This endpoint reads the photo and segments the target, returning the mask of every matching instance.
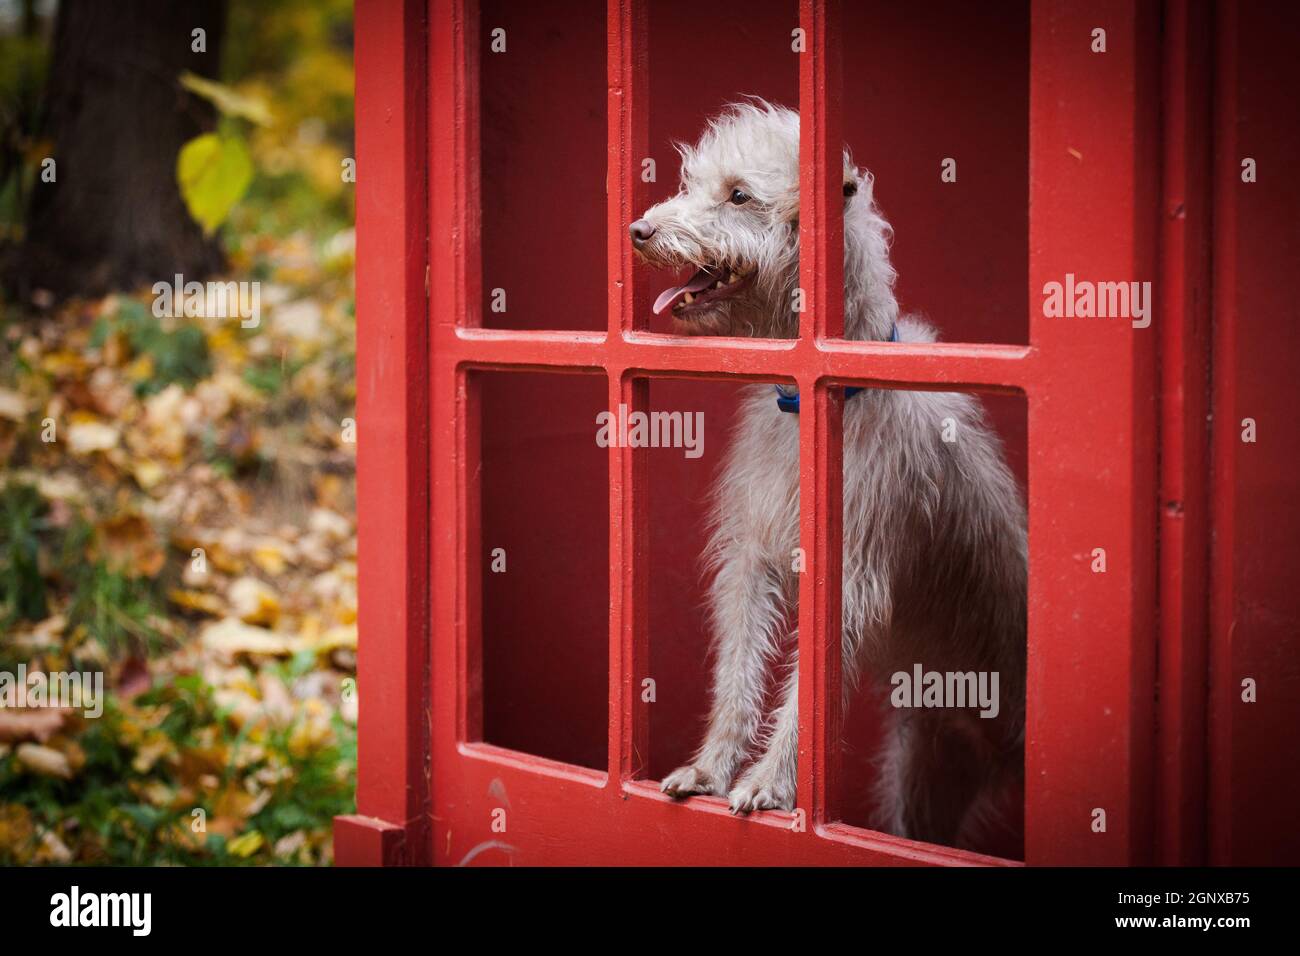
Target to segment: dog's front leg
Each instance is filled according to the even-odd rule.
[[[766,736],[764,753],[745,773],[728,795],[732,813],[746,813],[756,810],[772,809],[793,810],[796,801],[799,721],[798,716],[798,630],[791,636],[795,644],[788,674],[783,684],[781,702],[773,717]],[[861,643],[853,637],[856,632],[846,629],[843,636],[842,651],[843,671],[841,704],[843,712],[847,713],[850,696],[857,683],[857,656]],[[848,599],[856,595],[856,590],[846,583],[844,594]]]
[[[774,809],[793,810],[796,798],[798,741],[798,669],[797,657],[784,682],[781,702],[773,717],[766,740],[766,749],[763,755],[749,768],[729,794],[730,807],[733,813],[748,813],[755,810]]]
[[[782,592],[774,572],[762,558],[738,545],[722,558],[709,595],[716,638],[711,710],[706,736],[691,763],[672,772],[661,783],[661,791],[677,797],[692,794],[727,795],[735,771],[751,750],[759,729],[768,662],[774,653],[777,629],[784,613]]]

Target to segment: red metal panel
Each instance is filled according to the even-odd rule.
[[[1023,345],[918,344],[823,340],[813,349],[795,341],[736,338],[679,337],[637,332],[608,340],[603,334],[560,331],[510,331],[486,329],[461,329],[448,344],[476,367],[499,369],[517,368],[586,371],[620,367],[635,372],[687,378],[716,378],[721,375],[764,381],[795,377],[801,369],[812,375],[858,381],[876,386],[921,389],[933,386],[956,390],[976,388],[1002,393],[1020,393],[1032,382],[1034,352]]]
[[[1154,498],[1153,329],[1135,329],[1124,319],[1049,318],[1044,315],[1044,286],[1073,274],[1086,281],[1155,281],[1158,62],[1144,54],[1157,43],[1155,8],[1115,1],[1086,6],[1046,1],[1033,7],[1031,34],[1030,182],[1030,286],[1031,344],[1038,353],[1040,385],[1029,394],[1030,574],[1026,794],[1026,863],[1133,864],[1151,859],[1154,647]],[[1106,30],[1107,52],[1092,53],[1092,30]],[[1105,548],[1106,573],[1092,571],[1095,548]],[[1105,813],[1105,832],[1095,831],[1098,810]]]
[[[381,839],[349,839],[359,828],[355,817],[340,821],[339,863],[374,864],[392,862],[392,847],[403,845],[407,863],[428,862],[424,827],[428,809],[426,710],[428,689],[427,624],[427,401],[425,267],[426,215],[424,177],[425,148],[424,1],[359,0],[356,13],[357,183],[358,264],[357,268],[358,568],[360,593],[358,682],[360,709],[357,803],[359,813],[378,822]],[[389,832],[393,827],[407,838],[395,844]]]
[[[480,570],[478,492],[478,403],[473,382],[461,366],[455,345],[457,326],[475,327],[480,323],[481,277],[477,148],[478,125],[476,89],[478,28],[475,5],[464,0],[429,0],[432,28],[429,32],[430,132],[428,147],[430,244],[431,364],[431,469],[430,551],[432,700],[430,709],[431,775],[434,798],[431,854],[437,863],[445,829],[456,821],[456,806],[465,806],[457,792],[459,741],[478,739],[482,731],[479,620]],[[487,792],[478,795],[485,825],[490,822]]]
[[[1236,4],[1216,4],[1215,23],[1215,170],[1213,205],[1214,235],[1213,334],[1214,386],[1211,403],[1215,422],[1221,423],[1213,435],[1213,527],[1210,658],[1211,690],[1209,705],[1209,862],[1222,865],[1232,860],[1232,765],[1234,685],[1232,663],[1236,593],[1235,559],[1236,535],[1236,447],[1226,439],[1236,418],[1236,386],[1238,155],[1238,16]]]
[[[842,417],[843,391],[829,388],[820,377],[816,351],[821,339],[843,336],[843,273],[842,122],[838,104],[841,94],[841,10],[838,0],[801,0],[799,17],[807,45],[800,55],[800,279],[805,305],[795,354],[800,392],[814,401],[804,401],[800,417],[800,541],[808,562],[799,587],[799,743],[797,803],[819,825],[837,818],[836,788],[841,735]]]
[[[612,781],[637,777],[647,762],[649,718],[639,687],[648,667],[647,616],[646,448],[632,449],[610,443],[610,616],[609,773]],[[607,221],[609,310],[608,340],[617,340],[634,327],[635,274],[633,250],[626,236],[626,225],[639,217],[646,196],[639,174],[641,158],[647,155],[646,3],[641,0],[608,0],[608,167],[606,181],[610,184]],[[611,410],[626,405],[632,412],[647,410],[649,384],[613,364],[606,364]]]
[[[747,818],[733,816],[721,798],[694,798],[686,805],[662,795],[654,782],[612,783],[609,775],[481,744],[460,747],[456,786],[447,823],[440,819],[436,853],[439,864],[470,864],[635,866],[664,865],[1007,865],[1004,860],[863,831],[840,825],[794,830],[790,813],[768,812]],[[489,808],[508,803],[506,832],[495,834],[489,828]],[[473,795],[473,802],[459,803],[465,795]],[[446,811],[439,797],[439,818]]]
[[[1161,377],[1159,704],[1159,861],[1173,866],[1205,863],[1207,638],[1208,473],[1208,392],[1210,272],[1208,247],[1210,216],[1210,11],[1207,5],[1174,0],[1165,5],[1164,68],[1164,152],[1159,299],[1156,323],[1160,335]]]
[[[1294,272],[1300,256],[1300,187],[1292,171],[1300,136],[1293,100],[1300,73],[1294,50],[1300,41],[1300,8],[1282,4],[1263,14],[1257,6],[1220,4],[1215,22],[1214,289],[1212,496],[1214,515],[1211,574],[1210,863],[1240,865],[1293,865],[1300,861],[1300,831],[1295,812],[1300,803],[1300,765],[1293,740],[1300,723],[1300,589],[1296,588],[1297,543],[1300,539],[1300,479],[1295,468],[1300,426],[1296,416],[1295,370],[1300,352],[1300,329],[1295,320]],[[1256,161],[1254,182],[1243,180],[1243,160]],[[1243,433],[1245,419],[1253,420],[1258,431],[1251,443]],[[1244,695],[1246,679],[1255,681],[1253,700]]]
[[[478,199],[474,168],[475,91],[472,55],[478,38],[472,10],[464,0],[436,0],[432,16],[440,28],[431,32],[431,296],[436,305],[432,339],[432,559],[434,859],[441,863],[474,862],[701,863],[998,862],[832,825],[804,835],[790,830],[788,814],[766,814],[747,821],[730,817],[721,800],[697,799],[686,805],[670,802],[651,785],[636,783],[645,731],[638,690],[644,646],[643,508],[636,494],[642,477],[635,455],[611,448],[611,562],[617,586],[611,590],[610,773],[598,773],[476,742],[478,528],[476,398],[469,370],[479,368],[605,372],[612,400],[645,405],[644,372],[797,380],[811,390],[821,383],[822,400],[803,421],[821,469],[808,483],[822,521],[803,530],[821,556],[821,584],[807,602],[821,635],[816,676],[824,687],[838,661],[838,628],[828,628],[828,611],[838,603],[839,536],[825,512],[832,501],[838,511],[838,424],[833,429],[824,380],[833,374],[872,374],[914,387],[935,379],[1018,387],[1024,374],[1026,349],[970,346],[903,350],[837,343],[820,352],[809,333],[800,343],[679,339],[633,331],[630,261],[624,238],[625,222],[641,199],[634,171],[644,147],[644,121],[634,109],[645,68],[636,51],[645,16],[637,2],[611,1],[610,74],[611,185],[609,229],[610,320],[607,334],[503,331],[477,328]],[[838,225],[838,130],[823,127],[821,154],[837,171],[821,185],[823,210],[810,216],[808,241],[830,268],[808,269],[809,301],[821,336],[839,331],[841,250],[823,224]],[[812,706],[822,762],[833,759],[834,711]],[[804,13],[824,44],[828,25],[820,4],[809,4]],[[827,819],[828,796],[811,798],[820,819]],[[505,810],[505,831],[493,830],[493,810]],[[824,84],[826,62],[811,75]],[[838,693],[818,695],[838,706]],[[803,793],[813,784],[805,773]]]
[[[356,815],[335,817],[333,829],[335,864],[339,866],[397,866],[405,863],[404,857],[406,830],[378,819]]]
[[[838,111],[832,107],[839,75],[838,2],[802,1],[799,14],[810,45],[800,62],[804,197],[802,283],[810,311],[798,342],[683,339],[634,331],[632,269],[623,228],[643,199],[635,170],[645,150],[643,3],[609,0],[609,323],[606,334],[480,330],[475,17],[469,0],[430,0],[429,256],[416,221],[425,195],[410,158],[424,143],[421,3],[395,8],[364,0],[358,6],[358,140],[364,170],[389,169],[359,195],[361,340],[359,416],[383,409],[385,448],[362,445],[362,523],[382,531],[387,549],[362,542],[363,686],[382,713],[365,709],[360,813],[379,815],[377,826],[340,820],[340,845],[375,846],[384,860],[543,863],[982,863],[999,861],[834,825],[839,708],[840,398],[827,386],[847,380],[908,388],[973,387],[1030,394],[1032,533],[1027,848],[1030,862],[1135,862],[1149,857],[1154,661],[1153,332],[1041,317],[1041,285],[1070,271],[1112,281],[1153,279],[1156,224],[1155,71],[1142,66],[1138,45],[1156,37],[1152,16],[1116,2],[1084,14],[1057,3],[1035,9],[1033,26],[1031,292],[1032,346],[910,346],[833,342],[842,325]],[[646,405],[645,373],[794,381],[813,398],[801,419],[801,537],[812,564],[801,586],[799,803],[817,824],[805,833],[792,830],[788,813],[732,819],[719,799],[676,804],[636,780],[646,736],[638,689],[644,658],[644,473],[635,453],[611,448],[610,772],[589,771],[479,743],[477,420],[473,368],[566,370],[606,374],[611,402]],[[411,614],[426,584],[431,588],[432,686],[426,702],[423,620]],[[434,315],[428,352],[422,346],[424,261]],[[418,835],[430,778],[435,801],[432,845]],[[1104,62],[1087,50],[1092,27],[1109,30]],[[1108,572],[1089,573],[1092,546],[1108,548]],[[431,525],[424,524],[421,471],[428,466]],[[1107,809],[1107,833],[1092,833],[1091,808]],[[429,395],[430,458],[424,458],[424,394]],[[493,829],[492,810],[506,810],[506,831]],[[365,164],[376,144],[384,146],[382,165]],[[1186,764],[1169,780],[1188,780]]]

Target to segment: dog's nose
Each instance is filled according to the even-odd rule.
[[[655,227],[648,221],[644,219],[638,219],[630,224],[629,229],[629,234],[634,245],[639,247],[649,240],[655,233]]]

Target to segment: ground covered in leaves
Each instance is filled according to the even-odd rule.
[[[254,242],[240,257],[249,273],[268,275],[261,293],[271,300],[264,328],[242,330],[237,319],[155,319],[150,296],[116,296],[72,305],[5,330],[4,387],[0,387],[0,457],[9,462],[0,487],[0,596],[4,633],[0,671],[102,671],[111,692],[104,716],[94,720],[69,711],[0,709],[0,862],[102,862],[274,860],[313,863],[328,859],[329,818],[350,808],[355,745],[356,545],[353,512],[351,232],[341,232],[318,248],[302,237]]]
[[[354,263],[350,184],[339,171],[351,148],[350,3],[291,2],[266,12],[250,1],[232,3],[232,68],[239,81],[221,96],[243,109],[260,98],[272,106],[254,127],[223,116],[223,135],[244,136],[256,172],[220,227],[230,263],[224,279],[260,282],[261,322],[253,329],[229,317],[159,317],[150,288],[89,301],[0,303],[0,673],[102,672],[106,694],[102,716],[71,709],[0,707],[0,863],[329,863],[331,817],[352,811],[355,769],[356,538],[354,520]]]

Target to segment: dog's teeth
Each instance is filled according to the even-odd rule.
[[[693,303],[695,297],[693,293],[687,292],[684,297],[685,304],[689,304]]]
[[[729,284],[733,284],[739,281],[741,277],[738,273],[732,272],[727,280]]]

